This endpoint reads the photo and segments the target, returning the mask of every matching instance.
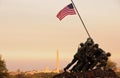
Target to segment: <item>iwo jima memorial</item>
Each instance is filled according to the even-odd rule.
[[[81,17],[73,1],[71,0],[72,3],[71,3],[65,7],[57,14],[57,18],[59,18],[59,20],[62,20],[65,16],[69,15],[73,15],[77,13],[84,27],[86,32],[87,32],[88,37],[86,41],[83,44],[82,42],[80,43],[77,51],[74,56],[74,57],[70,63],[64,68],[64,72],[58,74],[52,77],[55,78],[119,78],[114,71],[115,70],[109,69],[111,68],[107,69],[106,67],[108,60],[111,55],[111,53],[110,52],[106,52],[100,48],[98,43],[95,43],[93,39],[91,37]],[[70,70],[71,65],[72,67]]]

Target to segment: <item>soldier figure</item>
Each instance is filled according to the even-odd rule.
[[[94,44],[94,42],[92,38],[87,38],[87,42],[86,40],[85,45],[91,44],[89,45]]]
[[[100,48],[99,49],[99,45],[97,44],[93,45],[93,46],[91,50],[90,49],[91,53],[89,56],[89,60],[88,69],[92,70],[98,62],[98,58],[100,57],[103,52],[104,55],[104,51]]]
[[[83,50],[84,44],[82,43],[80,43],[80,47],[81,45],[80,49],[79,47],[77,53],[75,54],[73,60],[72,59],[71,63],[70,63],[64,68],[64,72],[65,71],[71,67],[75,62],[80,61],[81,57],[80,59],[80,54]],[[74,68],[71,70],[74,70],[75,66]]]
[[[88,66],[90,62],[89,63],[90,59],[90,54],[93,52],[91,50],[94,44],[94,42],[92,38],[88,38],[86,42],[85,43],[85,52],[83,60],[83,66],[81,71],[87,71],[89,66]]]
[[[107,69],[106,68],[107,63],[108,59],[108,57],[112,56],[110,55],[112,54],[108,52],[106,53],[101,55],[99,59],[99,65],[96,66],[99,68],[103,67],[103,70]]]
[[[79,50],[78,51],[76,55],[75,56],[80,59],[77,61],[77,62],[70,71],[72,71],[77,72],[82,70],[83,68],[84,67],[85,71],[87,67],[84,66],[84,65],[88,63],[88,59],[87,56],[89,51],[94,43],[92,39],[90,38],[88,38],[83,47]]]

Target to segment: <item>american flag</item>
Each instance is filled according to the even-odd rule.
[[[65,7],[57,14],[57,19],[58,17],[60,21],[61,20],[66,16],[69,15],[73,15],[76,14],[76,13],[72,4],[73,3],[70,4]]]

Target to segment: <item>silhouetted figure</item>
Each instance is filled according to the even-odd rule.
[[[84,45],[85,44],[81,43],[80,44],[81,47],[79,47],[77,52],[74,56],[73,60],[64,68],[64,72],[65,71],[71,67],[75,62],[80,61],[81,61],[81,57],[80,56],[82,52],[83,54],[83,49]]]
[[[91,38],[87,38],[87,42],[86,40],[85,45],[93,45],[94,43],[93,39]]]
[[[83,57],[83,60],[82,63],[83,63],[82,66],[80,66],[81,67],[81,70],[82,72],[87,71],[89,69],[88,66],[90,62],[90,56],[92,52],[91,49],[93,48],[94,42],[92,38],[88,38],[87,41],[85,42],[85,53]],[[81,64],[80,65],[81,65]]]
[[[92,39],[90,38],[88,38],[84,45],[80,50],[80,52],[78,49],[78,52],[77,57],[80,58],[70,71],[76,72],[80,72],[83,68],[84,67],[85,71],[87,67],[83,66],[85,65],[89,62],[88,59],[88,57],[90,52],[89,52],[91,49],[94,43]],[[78,57],[78,55],[79,55],[79,56]]]
[[[102,66],[104,70],[106,69],[107,61],[108,61],[108,57],[112,56],[110,55],[112,54],[108,52],[104,54],[103,54],[100,56],[98,62],[99,60],[99,65],[96,66],[101,68]]]
[[[91,70],[95,67],[99,60],[99,56],[100,58],[101,54],[104,54],[104,52],[101,48],[100,49],[98,44],[97,44],[93,45],[93,46],[91,50],[90,49],[91,53],[88,58],[89,58],[89,61],[87,65],[88,68],[86,69],[89,70],[90,69]]]

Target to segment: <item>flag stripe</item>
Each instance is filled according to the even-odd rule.
[[[59,17],[64,17],[64,16],[68,15],[68,12],[64,12],[64,13],[58,16]],[[75,13],[73,12],[69,12],[69,15],[73,15]]]
[[[61,10],[57,15],[57,19],[58,17],[60,21],[61,20],[66,16],[68,15],[72,15],[76,14],[74,9],[72,5],[73,4],[70,4],[68,5]]]
[[[69,14],[66,13],[64,14],[60,17],[57,17],[61,20],[67,15]],[[73,13],[72,13],[68,15],[73,15]]]

